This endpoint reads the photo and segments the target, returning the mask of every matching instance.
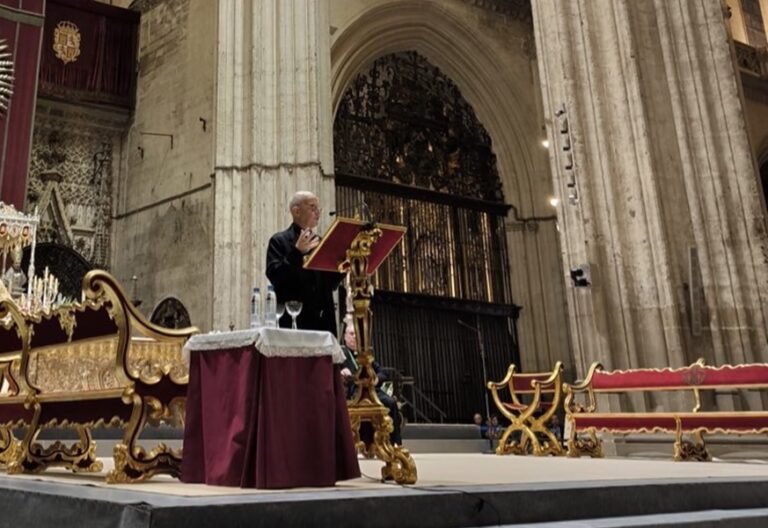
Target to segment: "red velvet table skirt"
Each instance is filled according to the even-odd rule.
[[[282,488],[332,486],[338,481],[360,477],[360,471],[353,442],[342,380],[330,356],[309,358],[287,357],[264,357],[251,346],[239,349],[200,352],[192,351],[190,357],[190,376],[187,397],[181,481],[191,483],[204,483],[210,485],[267,488]]]

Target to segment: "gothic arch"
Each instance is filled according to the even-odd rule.
[[[373,8],[363,13],[350,23],[333,43],[331,51],[332,70],[331,87],[334,114],[347,87],[360,72],[368,69],[375,59],[391,53],[413,50],[424,56],[454,81],[492,138],[507,201],[529,212],[545,206],[547,193],[535,197],[533,188],[540,184],[529,180],[524,187],[532,190],[526,194],[521,188],[521,177],[531,179],[542,168],[541,161],[546,159],[539,146],[537,135],[541,128],[536,111],[521,111],[521,107],[529,109],[538,102],[534,93],[536,86],[525,82],[508,71],[500,71],[499,60],[473,29],[438,3],[408,0],[400,2],[390,2]]]
[[[531,352],[522,358],[524,369],[550,368],[554,360],[570,355],[560,245],[554,222],[521,221],[521,217],[554,217],[547,198],[553,193],[548,156],[541,144],[545,119],[553,114],[553,110],[542,111],[537,66],[533,56],[534,32],[532,27],[524,27],[526,17],[506,15],[502,23],[494,24],[491,12],[473,2],[432,0],[381,0],[367,3],[359,12],[340,22],[331,42],[331,103],[334,116],[345,92],[358,74],[368,70],[377,58],[393,53],[416,51],[453,81],[491,137],[505,202],[515,207],[505,220],[512,280],[511,290],[516,303],[524,307],[519,320],[520,353]],[[484,31],[484,17],[491,17],[490,31]]]

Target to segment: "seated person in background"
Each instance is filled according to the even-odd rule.
[[[562,428],[561,430],[558,414],[554,414],[551,418],[548,424],[548,427],[554,436],[558,439],[561,444],[563,440]]]
[[[474,424],[479,428],[480,438],[487,438],[487,433],[488,425],[483,423],[483,418],[481,413],[475,413],[473,417]]]
[[[341,370],[341,374],[348,387],[348,399],[353,397],[355,390],[354,377],[358,369],[358,365],[356,360],[357,346],[354,324],[349,320],[345,320],[342,349],[345,355],[345,361]],[[382,371],[378,363],[374,362],[373,367],[378,379],[376,390],[377,396],[384,406],[389,410],[389,414],[393,422],[394,429],[390,436],[390,440],[392,444],[402,445],[400,427],[400,423],[398,409],[396,400],[382,389],[382,383],[386,381],[386,377]]]
[[[491,415],[488,425],[487,434],[487,438],[492,439],[499,439],[504,429],[499,425],[498,415]]]

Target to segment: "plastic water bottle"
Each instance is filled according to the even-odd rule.
[[[265,300],[265,326],[270,327],[277,327],[276,316],[276,295],[274,291],[274,287],[270,284],[267,289],[267,292]]]
[[[260,289],[257,287],[253,287],[252,292],[251,302],[250,321],[250,328],[257,328],[261,326],[261,316],[260,318],[261,302]]]

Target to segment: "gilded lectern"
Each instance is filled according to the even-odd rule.
[[[376,392],[377,377],[373,367],[374,358],[372,348],[372,312],[370,307],[374,289],[371,280],[371,276],[399,242],[406,231],[406,227],[375,223],[367,223],[360,220],[338,217],[331,226],[320,244],[305,260],[304,268],[325,271],[335,271],[348,274],[353,306],[353,317],[358,346],[358,371],[355,376],[356,392],[349,404],[350,419],[355,443],[358,450],[367,456],[379,458],[387,464],[382,468],[382,479],[392,479],[401,484],[414,484],[417,479],[416,465],[408,450],[400,446],[392,445],[389,438],[394,426],[387,409],[378,398]]]

